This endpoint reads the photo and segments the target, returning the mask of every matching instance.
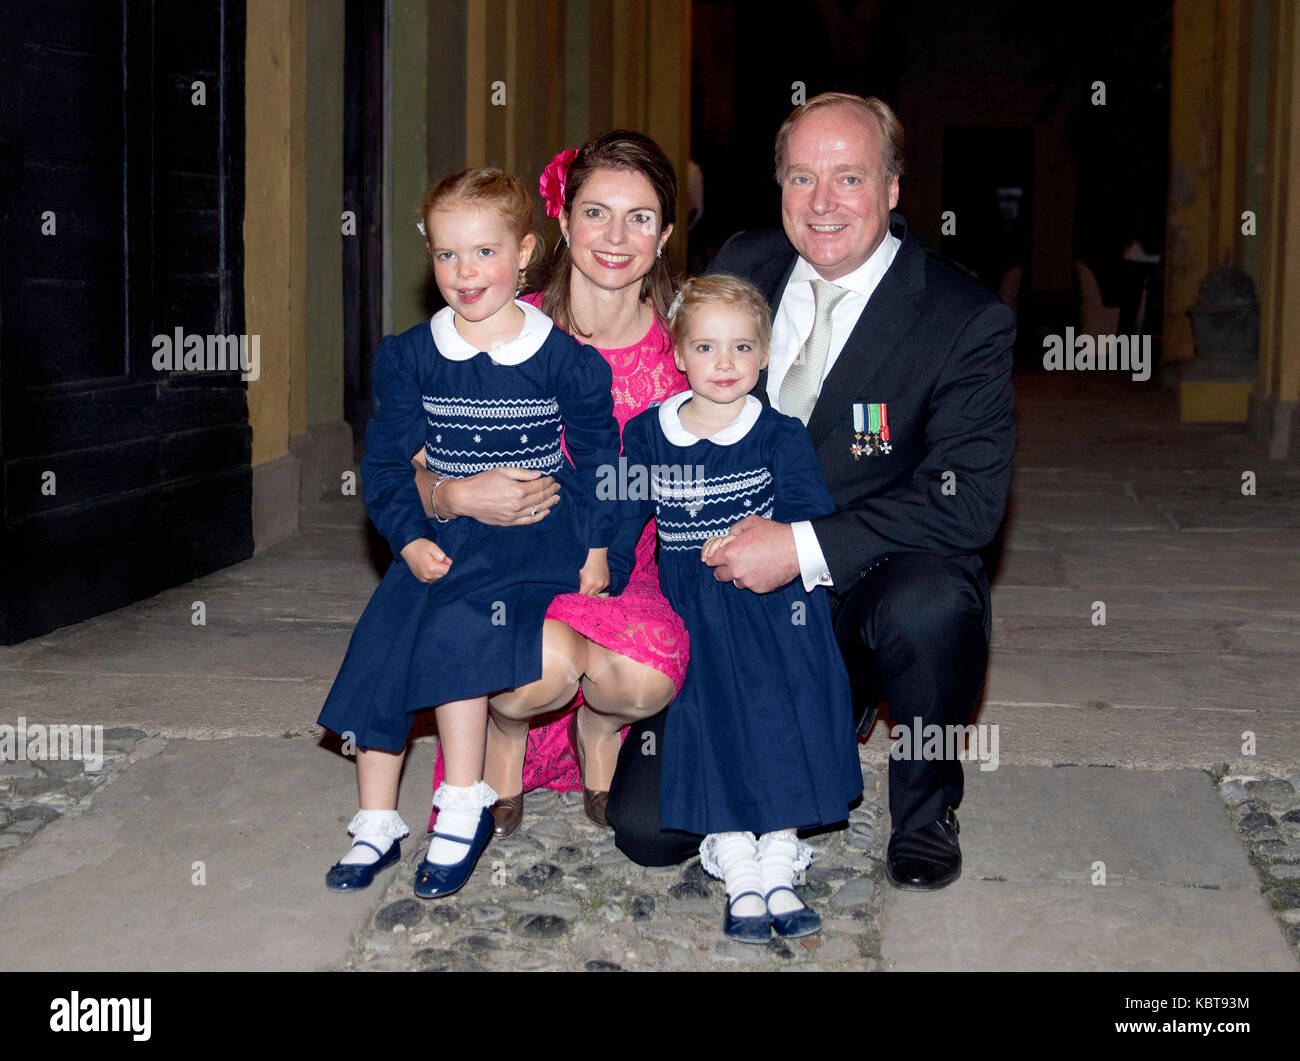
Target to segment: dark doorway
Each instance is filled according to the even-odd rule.
[[[945,255],[977,276],[991,290],[997,293],[1009,270],[1018,267],[1025,271],[1029,266],[1033,177],[1033,130],[1026,128],[948,128],[944,130],[942,191],[943,225],[940,247]],[[1028,278],[1022,271],[1022,286],[1027,288]]]
[[[344,209],[352,212],[354,234],[343,239],[343,289],[345,417],[358,440],[373,409],[371,364],[382,337],[382,237],[383,155],[384,151],[383,66],[384,6],[367,0],[346,0],[345,15],[344,98]]]
[[[250,442],[245,383],[238,371],[156,370],[154,336],[199,336],[206,351],[243,330],[244,0],[191,0],[183,5],[75,0],[54,5],[0,0],[0,308],[0,583],[0,642],[13,643],[128,603],[252,555]]]

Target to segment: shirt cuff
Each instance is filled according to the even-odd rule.
[[[819,585],[830,590],[833,584],[829,569],[811,522],[806,520],[791,523],[802,580],[806,592],[810,592]]]

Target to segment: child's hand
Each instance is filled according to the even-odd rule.
[[[414,576],[423,583],[430,583],[446,575],[452,562],[435,542],[426,538],[418,538],[407,544],[401,551],[401,556]]]
[[[701,551],[701,563],[707,563],[710,557],[721,545],[726,540],[726,536],[719,536],[707,539],[703,545]]]
[[[610,578],[607,560],[607,548],[589,549],[587,560],[580,572],[580,583],[579,592],[585,595],[598,596],[609,586]]]

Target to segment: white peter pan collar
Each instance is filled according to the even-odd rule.
[[[454,311],[450,306],[438,311],[430,320],[431,334],[439,352],[452,361],[467,361],[481,352],[486,352],[495,363],[507,365],[518,365],[532,357],[544,343],[554,325],[550,318],[528,303],[515,299],[514,304],[524,313],[524,324],[518,335],[490,351],[482,351],[470,343],[455,330]]]
[[[682,426],[678,413],[681,406],[693,395],[689,389],[668,397],[659,405],[658,420],[668,442],[680,446],[689,446],[702,440]],[[724,428],[710,436],[706,440],[721,445],[731,445],[744,438],[756,422],[762,410],[762,403],[752,394],[746,394],[744,407],[735,420]]]

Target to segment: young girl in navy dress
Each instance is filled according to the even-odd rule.
[[[631,567],[633,543],[649,515],[656,517],[660,548],[660,578],[666,596],[685,623],[693,646],[683,689],[669,709],[665,725],[660,803],[662,828],[706,835],[700,849],[703,868],[724,881],[728,900],[723,931],[732,938],[762,944],[772,933],[798,937],[818,930],[822,919],[802,904],[793,890],[794,875],[810,863],[812,852],[794,830],[842,821],[862,788],[848,678],[836,643],[824,588],[806,593],[800,579],[764,595],[718,581],[704,561],[731,526],[750,514],[790,523],[824,515],[834,510],[804,424],[765,405],[749,393],[766,364],[771,328],[767,302],[753,285],[729,275],[711,275],[689,280],[678,295],[670,321],[677,365],[691,386],[631,420],[623,431],[628,495],[648,479],[650,496],[623,499],[619,529],[609,553],[612,592],[618,592]]]
[[[398,779],[414,712],[434,707],[447,777],[433,797],[440,813],[427,856],[417,869],[414,892],[425,899],[452,893],[464,884],[492,832],[495,794],[482,780],[488,695],[541,678],[543,614],[557,593],[600,593],[609,584],[606,554],[616,523],[611,506],[593,504],[598,469],[618,462],[619,428],[612,414],[611,369],[595,350],[579,344],[534,307],[513,298],[536,244],[528,195],[519,181],[499,171],[478,169],[449,176],[427,192],[422,213],[436,282],[447,306],[428,321],[384,340],[374,364],[375,415],[369,423],[362,472],[366,508],[396,557],[359,621],[319,722],[356,743],[361,808],[349,825],[354,847],[328,872],[326,885],[340,891],[368,886],[378,870],[400,859],[399,839],[409,832],[396,811]],[[536,469],[560,481],[560,503],[510,526],[494,526],[439,511],[438,483],[502,466]],[[412,479],[411,456],[422,449],[427,466],[440,477],[431,490],[435,519],[427,518]]]

